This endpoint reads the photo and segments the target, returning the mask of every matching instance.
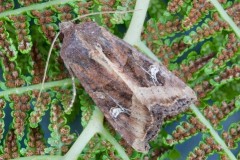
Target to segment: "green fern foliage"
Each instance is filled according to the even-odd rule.
[[[0,2],[0,112],[0,159],[11,159],[31,156],[43,159],[49,158],[56,159],[62,158],[67,159],[155,159],[161,160],[170,159],[187,159],[191,160],[210,159],[216,155],[223,160],[240,158],[240,110],[240,4],[240,0],[150,0],[123,0],[6,0]],[[52,43],[59,30],[59,23],[71,20],[80,16],[92,13],[110,11],[129,11],[142,4],[148,4],[133,13],[128,12],[124,14],[102,14],[84,17],[74,23],[80,23],[88,21],[94,21],[108,29],[112,33],[122,38],[126,30],[135,29],[125,34],[138,40],[132,44],[147,54],[154,55],[175,74],[195,90],[198,98],[194,108],[174,117],[166,117],[164,124],[156,140],[152,141],[149,153],[144,154],[134,151],[108,123],[97,109],[91,99],[81,86],[78,80],[76,80],[77,96],[73,107],[67,112],[70,103],[72,99],[72,82],[62,60],[59,55],[63,37],[60,33],[54,45],[47,72],[46,79],[41,95],[39,96],[49,50]],[[143,13],[147,11],[146,16],[134,18],[133,14]],[[198,142],[192,148],[185,145],[191,141]],[[180,147],[184,145],[189,150],[184,152]],[[128,42],[132,42],[127,38],[123,38]]]

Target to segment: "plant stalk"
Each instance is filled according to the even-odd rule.
[[[91,139],[96,133],[99,133],[104,138],[110,142],[117,151],[122,159],[127,160],[129,159],[123,148],[122,148],[111,134],[104,128],[103,123],[103,117],[104,119],[102,112],[97,108],[99,107],[95,107],[95,109],[92,114],[91,119],[88,123],[86,127],[81,134],[77,139],[70,149],[64,157],[63,160],[67,160],[71,159],[72,160],[76,160],[82,152],[85,147]]]
[[[11,88],[0,92],[0,97],[5,96],[12,94],[21,94],[28,91],[36,90],[40,90],[42,84],[35,84],[37,85],[25,86],[18,88]],[[48,82],[44,83],[43,88],[44,89],[46,89],[56,87],[60,87],[72,85],[72,80],[69,78],[67,79],[56,81]],[[75,82],[76,83],[78,83],[77,79]]]
[[[130,23],[130,26],[129,26],[125,36],[123,39],[125,41],[132,45],[136,44],[140,39],[141,34],[144,22],[148,8],[150,0],[137,0],[136,2],[135,9],[133,9],[138,11],[133,13],[133,16]]]
[[[42,10],[49,7],[56,5],[64,4],[67,3],[77,1],[75,0],[50,0],[52,1],[48,1],[43,3],[33,4],[29,6],[23,7],[16,9],[2,12],[1,14],[0,12],[0,18],[2,18],[12,15],[17,15],[22,13],[25,12],[33,10]]]

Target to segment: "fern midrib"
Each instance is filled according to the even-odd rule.
[[[17,15],[22,13],[25,12],[33,10],[41,10],[45,8],[50,7],[54,5],[58,5],[67,3],[76,1],[80,1],[78,0],[52,0],[54,1],[43,2],[45,3],[34,4],[26,7],[22,7],[20,8],[7,11],[0,13],[0,18],[6,17],[12,15]]]
[[[19,94],[29,91],[35,90],[39,90],[41,88],[42,84],[37,84],[35,85],[25,86],[17,88],[11,88],[0,92],[0,97],[6,96],[12,94]],[[66,78],[68,79],[65,79],[57,81],[45,82],[43,86],[43,89],[47,89],[55,87],[63,87],[67,86],[72,85],[72,80],[70,78]],[[75,83],[78,83],[77,79],[76,81],[75,79]]]
[[[16,158],[13,160],[58,160],[62,159],[63,156],[53,155],[41,155],[43,156],[35,155],[37,156],[33,156],[25,157]]]
[[[122,146],[118,143],[118,142],[109,132],[103,125],[103,118],[104,118],[103,114],[99,109],[99,108],[95,106],[95,108],[91,117],[91,119],[80,135],[67,153],[64,157],[63,160],[76,159],[80,155],[87,144],[94,135],[98,133],[105,139],[109,141],[114,147],[122,159],[127,160],[129,160],[129,158]]]

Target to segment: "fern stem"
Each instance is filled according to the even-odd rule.
[[[138,41],[138,43],[137,41],[135,45],[144,53],[149,57],[154,60],[160,63],[161,63],[161,62],[151,50],[141,41]]]
[[[144,22],[148,8],[149,2],[151,1],[147,0],[137,0],[135,7],[135,11],[131,20],[131,22],[126,34],[123,40],[129,43],[129,44],[137,46],[140,50],[141,50],[148,56],[154,60],[160,63],[159,59],[158,59],[152,51],[142,42],[140,38]]]
[[[9,95],[10,94],[19,94],[29,91],[36,90],[40,90],[41,86],[41,84],[35,84],[37,85],[26,86],[18,88],[13,88],[3,91],[0,92],[0,97]],[[46,89],[56,87],[60,87],[72,85],[72,80],[68,78],[68,79],[61,80],[57,81],[47,82],[43,85],[43,89]],[[79,81],[74,81],[77,82]]]
[[[44,155],[40,156],[34,156],[24,157],[16,158],[13,160],[61,160],[62,158],[62,156],[57,156],[47,155]]]
[[[103,116],[99,109],[96,106],[94,110],[90,120],[87,125],[82,132],[70,149],[64,157],[63,160],[69,160],[69,159],[73,160],[77,159],[79,155],[80,155],[87,144],[95,134],[101,130],[103,122]]]
[[[221,16],[230,26],[237,36],[239,39],[240,37],[240,30],[229,15],[228,15],[221,5],[217,0],[209,0],[214,6],[217,10]]]
[[[233,153],[231,152],[225,143],[219,135],[215,130],[210,123],[202,114],[194,104],[193,103],[190,107],[193,112],[194,112],[196,116],[202,123],[203,124],[208,128],[210,133],[214,138],[217,143],[220,144],[225,153],[226,153],[231,160],[237,160]]]
[[[17,15],[22,13],[25,12],[33,10],[41,10],[51,6],[56,5],[63,4],[76,1],[77,0],[51,0],[53,1],[49,1],[44,3],[34,4],[26,7],[22,7],[17,9],[7,11],[0,13],[0,18],[2,18],[12,15]]]
[[[93,136],[97,133],[98,133],[102,136],[112,144],[119,154],[124,160],[128,160],[129,159],[127,155],[124,150],[105,128],[104,129],[103,122],[103,116],[102,112],[97,108],[99,107],[95,107],[95,109],[92,114],[91,119],[88,123],[86,127],[81,134],[77,139],[70,149],[64,157],[63,160],[69,160],[69,159],[73,160],[77,159],[79,155],[80,155],[87,144]]]
[[[137,10],[133,13],[133,16],[131,20],[130,25],[125,36],[123,40],[127,42],[132,45],[136,44],[140,39],[141,34],[143,25],[146,15],[148,7],[150,0],[137,0],[136,2],[135,9],[133,10]]]

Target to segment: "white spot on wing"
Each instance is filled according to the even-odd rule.
[[[155,86],[157,82],[158,84],[157,76],[156,76],[159,71],[160,71],[158,66],[156,65],[151,65],[149,68],[149,73],[153,81],[153,82]]]
[[[120,115],[118,114],[124,113],[129,114],[129,110],[122,107],[112,107],[109,112],[110,112],[111,117],[114,119],[115,119]]]

